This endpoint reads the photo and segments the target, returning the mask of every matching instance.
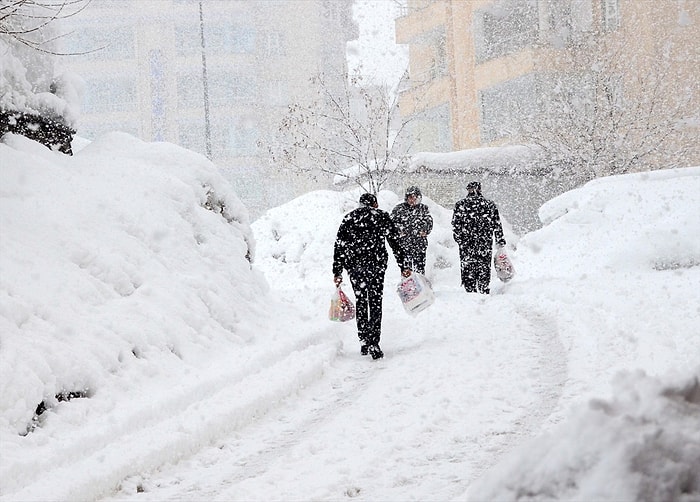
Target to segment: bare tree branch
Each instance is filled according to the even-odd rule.
[[[92,0],[15,0],[8,4],[0,7],[0,36],[6,36],[15,41],[32,49],[46,54],[63,55],[70,55],[57,52],[50,48],[50,43],[66,35],[64,34],[42,40],[43,33],[49,25],[58,20],[75,16],[84,10]],[[38,35],[39,40],[35,39],[34,35]]]
[[[312,78],[311,82],[317,87],[316,97],[309,103],[291,105],[278,130],[278,134],[272,144],[266,145],[272,161],[277,168],[315,177],[322,176],[329,178],[335,176],[375,193],[405,166],[404,158],[410,149],[406,119],[402,122],[398,112],[398,99],[382,86],[365,85],[358,73],[344,79],[342,88],[332,88],[322,74]]]
[[[682,161],[684,155],[693,149],[691,138],[684,137],[683,124],[693,112],[692,102],[697,102],[697,86],[689,89],[684,97],[675,88],[677,82],[670,73],[673,47],[656,48],[654,54],[647,54],[648,60],[631,58],[625,46],[609,47],[598,37],[594,36],[569,52],[566,67],[581,69],[579,73],[564,72],[553,75],[543,86],[543,104],[540,116],[523,124],[521,132],[525,140],[542,148],[551,164],[559,166],[568,174],[585,181],[594,177],[669,166]]]

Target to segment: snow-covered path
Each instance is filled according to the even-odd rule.
[[[211,431],[212,444],[179,463],[159,466],[126,479],[120,492],[108,500],[333,500],[348,496],[361,500],[408,500],[420,498],[427,490],[442,501],[461,496],[472,481],[525,436],[537,432],[556,406],[565,372],[565,357],[555,329],[556,323],[519,305],[522,299],[503,294],[486,298],[465,293],[460,287],[436,286],[437,302],[428,310],[413,318],[404,313],[390,287],[386,290],[383,344],[386,358],[376,362],[360,356],[353,323],[339,325],[320,320],[317,333],[309,335],[309,350],[287,354],[293,362],[281,387],[295,380],[300,388],[267,410],[248,410],[247,418],[224,434]],[[338,342],[338,350],[329,354],[327,344],[313,344],[321,339]],[[307,305],[308,313],[325,311],[325,304]],[[238,401],[214,403],[222,408],[241,407]],[[205,401],[191,405],[201,411],[213,403]],[[325,358],[313,355],[325,351]],[[231,417],[220,408],[217,413]]]

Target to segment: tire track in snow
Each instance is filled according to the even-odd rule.
[[[52,499],[73,500],[95,499],[111,493],[122,480],[137,473],[151,471],[162,465],[164,459],[170,461],[186,457],[200,450],[220,436],[230,435],[236,430],[247,425],[276,406],[286,397],[321,378],[328,363],[337,357],[338,345],[326,333],[316,333],[304,339],[256,358],[243,367],[200,382],[141,411],[122,418],[109,418],[99,432],[72,442],[66,449],[51,449],[54,454],[32,459],[33,470],[23,464],[15,463],[3,476],[24,472],[42,473],[34,479],[19,480],[18,488],[1,495],[0,500],[45,500],[49,494]],[[158,413],[153,413],[153,406],[160,407]],[[75,473],[90,474],[76,477]]]
[[[338,358],[326,373],[324,380],[334,382],[332,391],[316,386],[305,390],[303,396],[289,400],[263,419],[252,424],[244,431],[245,437],[229,439],[218,449],[213,448],[197,453],[189,464],[165,469],[162,475],[158,472],[124,482],[125,490],[116,495],[114,500],[124,500],[134,493],[138,484],[146,486],[147,493],[139,494],[139,500],[175,500],[240,498],[246,487],[246,480],[268,476],[274,470],[273,465],[282,458],[293,458],[312,444],[315,432],[358,402],[383,368],[377,364],[357,364],[358,357]],[[535,388],[531,394],[538,398],[530,404],[523,418],[516,421],[502,433],[494,432],[492,436],[484,437],[475,445],[465,444],[465,450],[449,461],[470,465],[468,477],[455,480],[440,491],[440,498],[447,500],[459,498],[473,481],[525,438],[538,432],[557,405],[566,373],[565,351],[559,339],[556,320],[524,303],[518,302],[516,298],[509,299],[509,309],[529,326],[522,333],[521,349],[523,356],[534,360],[531,369],[535,374]],[[441,350],[451,341],[437,337],[401,347],[389,355],[390,361],[398,362],[398,356],[419,351]],[[498,306],[490,307],[488,303],[480,302],[477,307],[487,311],[486,317],[497,319]],[[370,493],[357,487],[356,497],[362,500]],[[375,467],[371,464],[366,472],[360,472],[359,479],[367,478]],[[251,447],[250,438],[264,438],[264,443]],[[285,423],[270,435],[270,423]],[[285,408],[295,408],[290,413],[292,420],[286,422]],[[418,441],[430,440],[432,435],[417,437]],[[518,330],[509,334],[521,334]]]
[[[538,364],[540,386],[535,394],[541,398],[540,404],[535,409],[528,426],[528,432],[533,433],[541,431],[548,421],[557,421],[553,417],[558,407],[568,375],[568,355],[559,335],[558,323],[555,318],[531,306],[525,307],[520,306],[517,311],[537,329],[540,350]]]
[[[303,443],[318,430],[319,425],[328,421],[345,408],[353,406],[360,399],[378,371],[382,369],[377,363],[358,365],[359,353],[357,357],[347,356],[335,359],[333,368],[327,368],[325,376],[333,381],[332,390],[327,390],[321,398],[313,387],[306,390],[303,403],[314,403],[303,416],[302,420],[286,422],[284,427],[271,436],[266,437],[264,445],[241,456],[236,455],[235,464],[227,466],[226,471],[219,474],[207,473],[205,487],[201,483],[202,476],[194,483],[183,483],[178,480],[171,487],[161,487],[153,493],[153,499],[146,493],[139,494],[139,500],[161,500],[165,498],[172,501],[183,500],[213,500],[230,489],[247,479],[251,479],[268,472],[269,466],[286,452]],[[266,435],[255,433],[256,429],[265,427],[266,420],[280,423],[280,414],[284,415],[286,407],[298,408],[299,400],[287,399],[258,423],[250,424],[245,437],[262,437]],[[141,484],[142,475],[123,483],[126,488],[112,498],[106,500],[126,500],[133,496],[135,486]],[[231,439],[217,450],[225,450],[225,455],[234,455],[244,449],[247,440]],[[194,469],[207,471],[207,465],[198,465]],[[207,455],[206,451],[197,453],[198,458]],[[212,462],[226,462],[223,458]],[[207,462],[197,459],[203,464]]]
[[[336,416],[356,405],[383,368],[384,362],[357,365],[360,355],[332,359],[332,364],[298,396],[292,394],[264,413],[253,417],[244,429],[234,429],[232,436],[225,438],[218,448],[214,446],[195,452],[181,464],[157,466],[122,481],[122,490],[108,500],[132,500],[138,487],[146,492],[138,494],[139,500],[172,500],[213,499],[239,498],[249,484],[247,480],[270,477],[271,467],[282,458],[292,459],[315,442],[313,435]],[[446,500],[459,498],[473,481],[526,438],[537,433],[556,408],[566,376],[566,353],[559,339],[556,320],[518,296],[507,298],[507,309],[529,326],[524,329],[516,321],[509,324],[516,330],[502,335],[522,335],[519,346],[523,356],[533,360],[529,371],[535,376],[532,396],[536,398],[511,426],[480,438],[477,444],[466,444],[453,460],[468,468],[469,476],[455,480],[439,493]],[[390,361],[404,353],[408,355],[417,350],[438,350],[450,340],[436,338],[401,347],[389,355]],[[498,325],[498,315],[503,306],[485,301],[467,308],[484,310],[489,325]],[[415,438],[420,442],[433,437],[429,435]],[[371,473],[371,465],[368,472],[360,473],[360,478]],[[462,297],[456,294],[459,302],[464,303]]]
[[[532,328],[529,332],[532,345],[536,351],[537,357],[534,367],[537,385],[531,395],[539,397],[529,408],[529,412],[524,419],[515,422],[516,429],[510,433],[492,438],[491,450],[494,454],[474,465],[474,474],[470,480],[470,484],[498,463],[500,459],[528,438],[535,436],[547,428],[547,424],[556,422],[555,416],[568,374],[567,353],[559,335],[557,319],[536,306],[526,297],[512,296],[512,303],[516,314],[527,322]],[[453,498],[460,498],[464,493],[454,493]]]

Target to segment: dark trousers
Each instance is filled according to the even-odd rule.
[[[348,272],[356,299],[356,322],[360,341],[368,345],[376,345],[380,342],[381,330],[383,291],[385,269],[355,269]]]
[[[425,275],[426,254],[427,248],[427,240],[424,239],[420,240],[416,239],[412,240],[406,239],[400,243],[406,259],[412,271]]]
[[[490,294],[490,287],[489,289],[491,271],[490,260],[490,256],[485,256],[470,254],[468,250],[461,248],[460,250],[461,282],[467,292],[476,292],[486,294]]]

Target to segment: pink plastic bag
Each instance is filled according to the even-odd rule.
[[[338,285],[332,297],[329,312],[329,318],[331,321],[344,322],[351,320],[355,318],[355,307],[351,301]]]

